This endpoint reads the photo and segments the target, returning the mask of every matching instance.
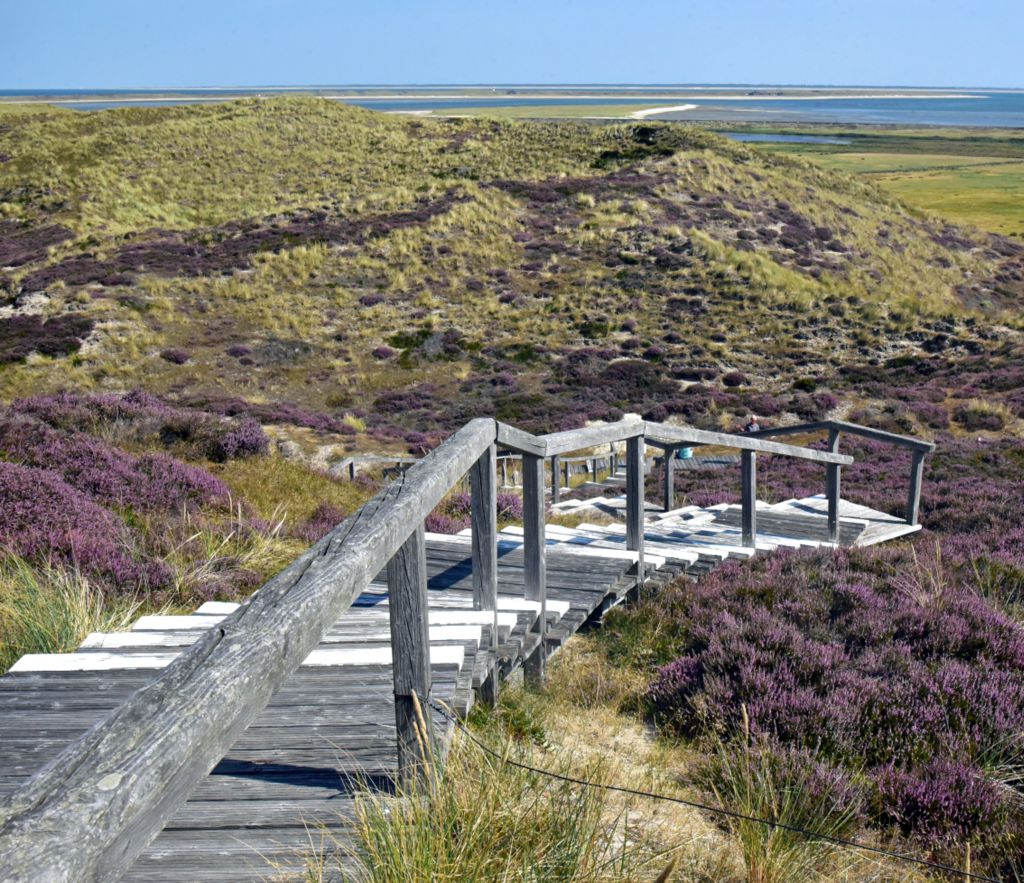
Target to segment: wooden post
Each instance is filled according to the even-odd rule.
[[[923,475],[923,470],[926,451],[914,449],[912,462],[906,514],[906,520],[908,524],[914,525],[918,523],[919,517],[920,498]]]
[[[563,465],[563,472],[564,486],[566,490],[571,489],[571,464],[567,460]]]
[[[626,469],[627,510],[626,515],[627,549],[638,552],[637,573],[639,584],[643,584],[645,576],[643,548],[644,530],[644,442],[642,437],[632,437],[627,440]]]
[[[840,464],[827,464],[827,486],[826,490],[828,505],[828,531],[829,541],[833,543],[839,543],[839,513],[840,491]]]
[[[553,506],[559,502],[560,478],[560,456],[556,454],[551,457],[551,501]]]
[[[356,465],[354,459],[349,461],[348,467],[349,475],[349,480],[354,482],[356,474]]]
[[[523,454],[524,550],[524,567],[525,599],[540,601],[540,613],[533,630],[540,634],[540,642],[536,650],[524,663],[524,676],[528,686],[537,687],[543,684],[546,658],[547,613],[546,608],[546,552],[543,460],[539,456]]]
[[[421,733],[413,694],[418,699],[421,710],[426,708],[430,693],[431,680],[424,528],[421,524],[412,533],[387,564],[396,724],[397,728],[399,776],[404,785],[412,785],[424,778],[429,757],[429,733]],[[429,708],[422,713],[429,719]]]
[[[497,597],[497,538],[496,447],[492,445],[472,467],[470,474],[471,489],[473,606],[475,610],[493,611],[493,620],[491,624],[491,650],[496,649],[498,641]],[[496,669],[483,683],[481,699],[492,706],[498,699],[498,677]]]
[[[672,448],[666,448],[664,452],[664,510],[667,512],[674,508],[674,479],[675,457],[676,450]]]
[[[742,450],[741,455],[741,487],[742,509],[742,545],[752,547],[756,547],[756,454],[749,450]]]

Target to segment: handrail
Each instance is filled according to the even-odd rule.
[[[927,452],[935,451],[935,444],[931,442],[838,420],[826,420],[794,425],[756,430],[745,434],[754,437],[761,437],[811,433],[824,430],[835,431],[863,437],[877,441]]]
[[[297,669],[336,620],[400,548],[455,483],[494,444],[495,421],[485,417],[471,421],[266,584],[234,613],[173,660],[155,681],[132,696],[10,797],[0,810],[0,880],[115,880],[127,869],[203,777],[216,765],[285,679]]]
[[[106,881],[118,879],[270,700],[277,688],[299,667],[326,632],[383,567],[387,570],[400,773],[422,770],[422,744],[416,740],[415,697],[430,694],[424,519],[469,471],[472,491],[473,607],[496,612],[491,641],[497,640],[497,582],[496,445],[521,451],[524,486],[523,572],[526,597],[539,602],[540,613],[532,627],[537,647],[523,662],[528,682],[541,681],[547,651],[544,459],[594,445],[626,441],[626,548],[636,553],[636,585],[644,582],[643,453],[646,440],[670,448],[680,443],[725,445],[742,451],[743,544],[756,546],[756,453],[776,454],[821,462],[829,469],[829,524],[834,538],[837,525],[839,468],[854,460],[833,450],[819,451],[760,439],[635,420],[537,436],[485,417],[471,421],[401,475],[177,657],[149,685],[138,691],[0,804],[0,880]],[[489,698],[496,696],[496,683],[490,684]],[[668,477],[672,457],[665,457]]]

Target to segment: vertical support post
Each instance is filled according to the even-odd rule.
[[[556,454],[551,457],[551,499],[552,505],[558,504],[560,497],[560,456]]]
[[[664,508],[665,512],[671,511],[674,507],[674,483],[675,457],[676,449],[667,447],[664,451]]]
[[[472,535],[472,577],[474,610],[492,611],[491,634],[491,650],[496,649],[498,641],[497,597],[497,532],[496,447],[492,444],[480,457],[470,470]],[[482,685],[482,699],[489,704],[496,702],[498,691],[498,674],[495,669]]]
[[[348,466],[349,480],[354,482],[356,474],[356,465],[354,460],[350,460]]]
[[[508,479],[507,470],[508,458],[504,456],[501,460],[502,480],[502,487],[508,487]]]
[[[571,489],[571,463],[567,461],[563,463],[563,471],[564,487],[567,491]]]
[[[416,709],[417,700],[425,720],[430,718],[427,704],[431,687],[427,584],[424,529],[421,525],[414,530],[388,563],[386,570],[388,583],[395,706],[398,746],[399,775],[403,784],[410,785],[423,779],[427,771],[430,733],[422,734]]]
[[[639,584],[643,584],[645,577],[643,541],[644,537],[644,437],[632,437],[627,440],[626,465],[626,489],[627,503],[626,520],[627,550],[639,552],[637,571]]]
[[[617,454],[614,442],[610,443],[610,453],[609,457],[610,465],[610,475],[614,476],[617,470],[618,463],[617,462]]]
[[[540,613],[533,630],[540,634],[540,641],[536,651],[524,661],[524,676],[528,687],[538,687],[543,684],[547,650],[546,563],[545,513],[543,458],[523,453],[524,549],[524,578],[526,599],[540,602]]]
[[[742,510],[742,542],[744,546],[756,547],[756,452],[744,449],[741,453],[741,488]]]
[[[840,465],[829,463],[827,467],[827,486],[826,490],[828,505],[828,530],[829,542],[838,543],[839,539],[839,513],[840,491]]]
[[[911,469],[906,516],[907,523],[913,525],[917,524],[919,519],[920,498],[923,475],[923,469],[926,452],[922,450],[914,450]]]
[[[841,497],[841,481],[839,464],[828,464],[827,469],[826,494],[828,502],[828,533],[830,542],[835,543],[839,542],[839,505]],[[839,453],[840,431],[830,427],[828,437],[828,452],[833,453]]]

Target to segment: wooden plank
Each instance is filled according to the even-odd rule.
[[[159,676],[71,746],[0,807],[0,879],[113,880],[122,875],[194,787],[266,705],[279,685],[307,658],[325,632],[496,437],[493,419],[473,420],[271,580],[246,603],[174,660]]]
[[[677,448],[669,446],[664,449],[664,510],[666,513],[674,510],[674,480],[676,453]]]
[[[558,454],[554,454],[551,458],[550,462],[551,474],[551,501],[552,505],[558,504],[560,496],[560,459]]]
[[[472,564],[473,604],[475,609],[492,612],[491,647],[496,649],[500,636],[497,597],[498,579],[496,456],[496,446],[492,444],[476,463],[471,471]],[[490,705],[496,704],[498,696],[498,682],[497,677],[487,679],[481,689],[481,698]]]
[[[546,556],[543,458],[524,454],[523,461],[524,541],[524,598],[540,602],[541,610],[534,629],[540,637],[538,650],[527,660],[524,673],[530,685],[537,686],[543,683],[546,651],[544,642],[547,628],[546,603]]]
[[[741,494],[742,516],[742,541],[744,546],[756,547],[757,524],[756,483],[756,452],[749,450],[743,450],[741,454]]]
[[[713,445],[769,454],[777,454],[824,463],[836,463],[848,465],[854,462],[852,457],[779,443],[766,441],[757,437],[757,433],[735,435],[647,422],[648,435],[663,442],[690,442],[696,444]]]
[[[763,429],[748,434],[753,437],[771,437],[798,434],[808,434],[825,430],[842,432],[902,447],[928,452],[935,450],[935,444],[929,441],[892,433],[844,421],[830,420]]]

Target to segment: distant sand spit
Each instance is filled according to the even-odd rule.
[[[639,110],[631,113],[630,117],[634,119],[643,119],[655,115],[666,113],[677,113],[697,109],[698,105],[694,104],[685,104],[676,106],[662,107],[658,107]]]

